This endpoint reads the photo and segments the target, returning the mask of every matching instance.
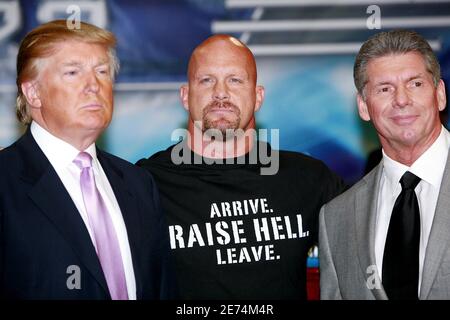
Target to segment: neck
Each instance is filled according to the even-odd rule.
[[[432,144],[436,141],[439,136],[441,131],[440,125],[438,129],[437,127],[430,136],[421,143],[416,143],[409,145],[399,144],[394,141],[389,141],[380,136],[380,141],[384,151],[390,158],[396,161],[409,167],[426,151],[430,148]]]
[[[82,151],[86,150],[89,146],[95,142],[100,133],[96,130],[92,130],[91,132],[87,132],[83,134],[78,133],[78,135],[73,135],[74,132],[61,130],[53,130],[51,127],[47,126],[45,122],[41,122],[34,120],[37,123],[44,129],[52,135],[66,142],[71,145],[78,150]]]

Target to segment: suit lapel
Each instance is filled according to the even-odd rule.
[[[422,272],[422,280],[420,294],[420,299],[427,299],[433,283],[443,258],[450,242],[450,216],[449,212],[450,204],[450,156],[449,154],[447,161],[442,180],[434,217],[432,226],[426,250],[424,264]]]
[[[85,225],[80,215],[73,202],[53,168],[50,165],[49,168],[37,182],[29,194],[30,197],[60,232],[70,245],[81,261],[105,291],[108,296],[109,294],[105,278],[93,245]]]
[[[19,149],[24,159],[28,159],[27,163],[28,167],[24,168],[21,179],[32,186],[28,195],[36,205],[42,212],[49,219],[71,246],[73,250],[81,262],[98,282],[105,291],[106,295],[109,295],[106,282],[97,256],[86,227],[79,213],[59,177],[33,138],[29,129],[28,130],[18,144]]]
[[[138,203],[132,191],[128,187],[124,180],[124,174],[110,159],[105,153],[98,149],[97,150],[97,156],[112,188],[120,208],[127,232],[128,240],[132,257],[132,261],[136,284],[136,293],[137,299],[140,299],[142,295],[142,289],[141,272],[136,261],[139,261],[141,237],[140,232],[140,221]]]
[[[361,268],[365,278],[371,275],[367,269],[370,266],[375,266],[376,271],[375,248],[375,237],[377,209],[378,195],[379,186],[382,172],[382,164],[380,163],[377,167],[362,180],[362,185],[356,193],[355,202],[355,214],[356,228],[355,232],[357,237],[358,255]],[[387,299],[387,297],[382,286],[378,290],[377,288],[371,289],[371,291],[376,299]],[[376,277],[376,283],[382,284],[377,271],[374,276]]]

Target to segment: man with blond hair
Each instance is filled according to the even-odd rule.
[[[83,22],[79,29],[69,29],[63,19],[40,25],[27,34],[20,45],[17,60],[17,117],[27,128],[25,135],[0,153],[0,298],[15,299],[105,299],[122,300],[171,298],[173,294],[173,281],[168,255],[167,231],[159,204],[158,193],[151,175],[125,161],[96,148],[95,141],[111,121],[113,106],[113,80],[118,68],[118,62],[114,52],[115,38],[112,33]]]

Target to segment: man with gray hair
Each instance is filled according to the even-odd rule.
[[[354,67],[354,80],[358,91],[357,102],[360,117],[365,121],[372,121],[380,140],[383,153],[381,163],[350,189],[321,208],[319,240],[320,245],[321,299],[450,299],[450,250],[450,217],[448,210],[450,203],[450,160],[448,156],[450,144],[450,134],[441,124],[439,114],[446,106],[445,84],[440,78],[439,64],[429,44],[417,32],[396,30],[377,34],[364,43],[357,56]]]

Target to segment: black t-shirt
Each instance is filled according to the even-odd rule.
[[[195,163],[194,155],[190,150],[189,161],[177,165],[170,159],[174,146],[136,163],[152,172],[160,191],[162,206],[167,216],[172,252],[175,260],[181,299],[306,299],[306,262],[308,249],[318,240],[318,216],[321,206],[343,191],[343,182],[320,161],[296,152],[271,150],[268,144],[259,141],[258,148],[265,145],[271,155],[278,156],[279,169],[275,175],[261,175],[261,168],[269,166],[259,158],[255,161],[248,155],[233,159],[234,164],[211,164],[211,159],[205,159],[200,163]],[[255,154],[256,146],[250,154]],[[242,159],[247,163],[239,164]]]

